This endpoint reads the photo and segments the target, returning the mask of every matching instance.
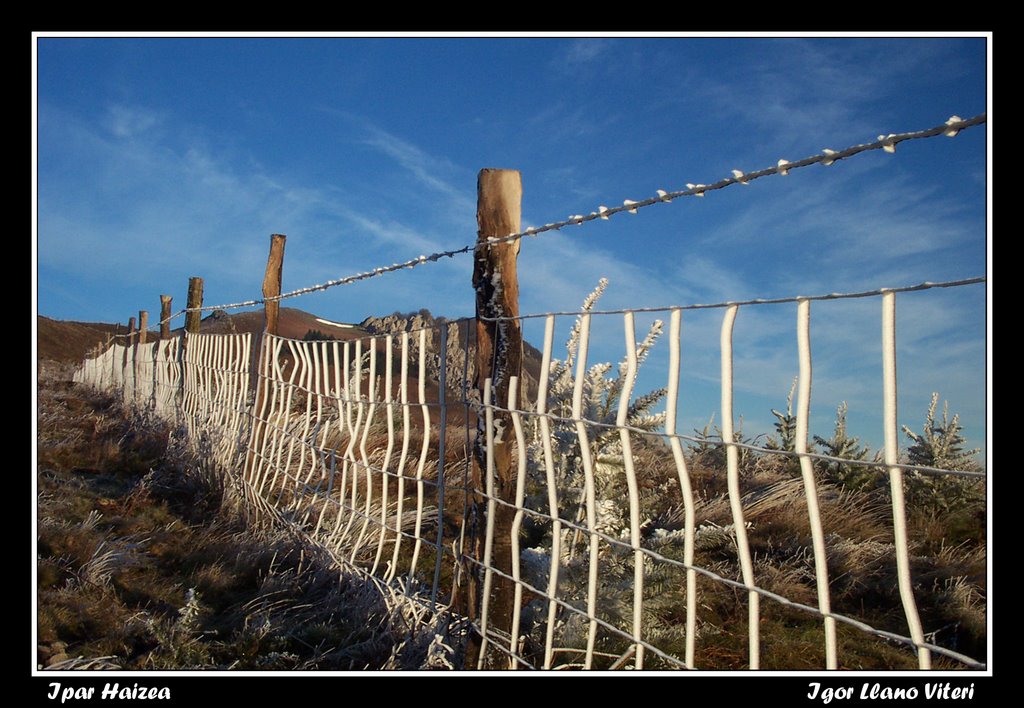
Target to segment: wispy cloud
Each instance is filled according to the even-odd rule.
[[[145,135],[162,122],[162,117],[155,111],[119,104],[107,106],[106,124],[111,133],[118,138],[129,138],[139,135]]]
[[[817,177],[810,173],[782,178],[775,184],[753,186],[740,206],[725,219],[705,230],[700,243],[707,253],[748,254],[748,259],[729,258],[729,270],[766,296],[860,290],[979,275],[984,272],[985,236],[975,195],[950,192],[947,184],[910,179],[898,169],[868,163],[844,165],[837,170]],[[761,260],[777,264],[769,274],[756,267]]]
[[[584,63],[592,61],[605,52],[612,46],[612,41],[608,39],[596,38],[586,38],[584,39],[578,39],[572,42],[567,49],[565,55],[565,61],[571,64],[576,63]]]
[[[907,76],[924,88],[935,71],[958,71],[955,46],[947,40],[922,38],[916,40],[896,39],[861,40],[792,38],[737,40],[725,45],[709,45],[718,53],[718,71],[707,74],[689,73],[684,76],[688,100],[699,99],[711,114],[749,126],[761,142],[786,150],[808,143],[836,139],[859,141],[868,139],[873,131],[887,129],[897,112],[895,105],[904,106],[906,96],[893,97],[893,86],[906,86]],[[916,126],[891,126],[892,131],[912,129]],[[742,133],[737,133],[737,144],[743,144]],[[899,103],[889,107],[894,99]]]
[[[202,274],[228,302],[257,296],[270,233],[285,233],[290,236],[284,288],[301,287],[444,248],[440,240],[421,228],[411,226],[402,210],[377,209],[371,214],[359,189],[313,186],[271,172],[245,153],[214,150],[180,124],[174,137],[161,130],[165,118],[157,111],[120,105],[111,108],[102,122],[94,123],[45,107],[41,127],[53,152],[43,155],[38,248],[40,262],[54,279],[82,283],[83,294],[115,278],[139,290],[175,287],[190,275]],[[374,135],[374,146],[385,150],[449,203],[473,214],[469,197],[431,173],[429,158],[421,151],[380,131]],[[67,163],[92,175],[88,184],[70,179],[60,165]],[[98,306],[87,318],[120,318]],[[44,295],[39,304],[44,311],[50,304]],[[116,210],[101,205],[114,201]],[[113,293],[101,296],[109,303]],[[156,297],[152,292],[136,299]]]
[[[366,124],[370,136],[363,142],[394,159],[400,166],[411,174],[422,184],[442,196],[457,210],[471,213],[475,211],[474,196],[466,190],[455,186],[442,175],[454,173],[456,168],[446,160],[429,155],[422,149],[378,127]]]
[[[576,39],[571,41],[555,54],[551,62],[551,67],[556,70],[567,72],[574,72],[586,65],[590,64],[608,52],[614,44],[614,40],[596,37],[590,37]]]

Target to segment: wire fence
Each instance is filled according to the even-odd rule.
[[[571,215],[566,219],[492,238],[483,244],[479,242],[443,251],[417,256],[404,261],[341,277],[273,296],[258,298],[232,303],[185,308],[160,320],[157,326],[166,324],[190,312],[238,309],[276,302],[421,266],[459,255],[472,253],[479,249],[558,231],[568,226],[580,226],[595,219],[607,220],[616,215],[624,213],[637,214],[639,209],[671,202],[680,197],[703,197],[708,193],[740,184],[749,185],[755,180],[775,175],[787,176],[791,170],[803,168],[818,164],[825,166],[865,153],[879,150],[894,153],[897,145],[906,141],[925,139],[938,136],[955,137],[963,130],[985,124],[988,114],[980,114],[968,119],[953,115],[942,124],[931,128],[895,134],[879,135],[876,141],[854,145],[838,151],[826,148],[819,153],[797,161],[779,159],[774,166],[747,173],[737,169],[732,170],[732,176],[707,184],[687,183],[686,188],[669,191],[658,189],[655,196],[640,200],[624,199],[622,205],[610,208],[602,205],[588,214]],[[116,338],[128,338],[130,334],[117,334]]]
[[[180,338],[127,348],[116,344],[81,367],[79,382],[122,390],[125,398],[184,428],[205,453],[238,475],[254,508],[272,509],[340,559],[430,606],[452,608],[471,575],[482,580],[485,600],[473,625],[483,639],[476,667],[492,666],[495,650],[516,666],[536,668],[715,668],[725,645],[737,652],[736,636],[720,637],[740,603],[746,606],[745,667],[762,667],[762,648],[776,623],[820,624],[820,638],[804,647],[820,656],[822,668],[858,666],[864,650],[844,628],[910,648],[920,668],[932,667],[932,657],[978,670],[986,664],[928,638],[935,628],[923,625],[911,568],[928,562],[913,553],[919,542],[908,537],[901,475],[918,470],[895,457],[894,397],[886,397],[886,456],[882,461],[834,457],[807,451],[811,371],[809,313],[812,298],[795,299],[800,371],[796,448],[788,451],[733,441],[731,337],[739,305],[721,303],[722,429],[718,439],[680,434],[677,425],[683,307],[668,308],[670,363],[664,375],[664,412],[651,413],[652,397],[632,390],[651,342],[636,338],[634,312],[547,314],[539,367],[511,385],[509,401],[493,401],[488,380],[481,403],[468,376],[472,320],[345,341],[303,341],[267,335],[261,343],[255,388],[249,388],[250,335],[185,335],[183,357],[176,359]],[[874,548],[872,563],[892,562],[886,581],[898,591],[905,632],[894,631],[891,615],[882,627],[852,612],[857,592],[837,590],[836,573],[852,573],[840,560],[858,546]],[[871,524],[854,517],[866,511],[863,500],[824,480],[827,465],[871,468],[891,481],[889,522],[870,509]],[[624,368],[608,377],[610,366],[590,360],[590,331],[595,317],[621,320]],[[770,556],[772,539],[758,536],[782,515],[807,535],[788,567]],[[494,454],[500,443],[511,445],[516,471],[514,503],[495,491]],[[895,291],[876,292],[884,325],[884,380],[895,355]],[[486,599],[499,582],[511,583],[515,594],[509,632],[496,627]],[[479,558],[468,547],[473,531],[467,509],[474,497],[487,504]],[[576,320],[565,360],[554,358],[555,321],[568,316]],[[482,422],[486,463],[483,478],[474,480],[471,432]],[[799,575],[797,598],[780,591],[780,573]],[[931,474],[976,478],[982,474],[931,468]],[[849,525],[871,527],[865,538],[847,531]],[[511,430],[495,424],[500,413],[510,416]],[[892,538],[879,543],[877,529],[885,527]],[[499,546],[512,563],[496,562]],[[969,287],[973,280],[933,287]],[[512,521],[502,528],[502,510]]]
[[[193,444],[235,479],[251,509],[297,529],[348,568],[447,619],[447,643],[463,647],[463,668],[646,670],[749,668],[986,668],[984,587],[967,583],[964,566],[978,561],[962,548],[932,552],[909,521],[920,498],[907,496],[909,481],[930,477],[984,497],[985,473],[913,463],[900,456],[896,410],[896,298],[903,293],[945,288],[958,292],[985,282],[984,277],[863,292],[607,311],[594,310],[592,299],[580,310],[489,319],[498,324],[542,319],[544,344],[502,388],[477,372],[478,320],[438,321],[385,333],[353,332],[346,340],[303,341],[264,333],[254,349],[252,335],[185,334],[129,347],[115,342],[84,362],[74,377],[82,384],[121,391],[126,401],[182,429]],[[810,310],[850,297],[877,300],[883,352],[878,372],[886,444],[879,457],[812,449],[809,428],[813,371]],[[752,307],[793,308],[799,372],[790,445],[759,445],[742,437],[733,415],[733,335],[738,311]],[[683,316],[692,309],[722,309],[719,344],[721,430],[687,435],[678,430]],[[879,137],[878,141],[670,193],[483,242],[492,245],[808,166],[935,135],[949,135],[985,121],[983,115],[964,122],[956,117],[931,130]],[[668,321],[669,360],[656,390],[638,393],[638,373],[665,325],[659,319],[644,338],[635,333],[637,313],[663,315]],[[475,250],[470,246],[289,293],[215,309],[270,302]],[[597,319],[621,331],[620,365],[595,361],[590,335]],[[571,323],[564,359],[553,350],[557,324]],[[980,615],[982,642],[968,640],[967,628]]]

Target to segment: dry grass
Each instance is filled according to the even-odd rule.
[[[83,390],[64,379],[40,381],[38,505],[37,621],[38,663],[48,669],[326,669],[409,668],[447,656],[431,643],[436,634],[446,634],[447,618],[409,610],[389,592],[342,571],[324,550],[297,538],[293,531],[247,524],[236,490],[214,471],[196,462],[167,430],[123,411],[114,397]]]
[[[408,571],[412,540],[405,537],[393,586],[340,572],[350,564],[387,573],[398,529],[413,532],[418,469],[424,434],[418,406],[414,406],[402,483],[392,475],[402,462],[400,424],[389,456],[386,410],[379,408],[366,436],[333,425],[323,447],[339,451],[333,480],[324,474],[320,452],[299,442],[275,483],[263,489],[259,514],[244,504],[238,483],[190,460],[170,435],[116,417],[116,401],[99,399],[87,405],[59,386],[49,395],[65,408],[46,415],[49,471],[40,475],[81,492],[72,500],[41,484],[41,509],[62,508],[40,516],[40,589],[54,594],[53,609],[39,625],[62,642],[79,642],[102,623],[95,608],[112,596],[125,605],[107,643],[97,643],[91,655],[129,667],[342,669],[458,667],[459,645],[446,631],[450,619],[403,597],[429,591],[437,556],[424,542],[415,574]],[[970,507],[946,516],[910,509],[911,552],[916,596],[929,640],[986,661],[985,509]],[[907,634],[896,575],[890,502],[885,484],[849,491],[818,479],[818,494],[824,531],[833,610],[893,633]],[[757,586],[810,607],[818,602],[804,483],[784,458],[749,453],[742,460],[740,485]],[[674,560],[682,560],[681,534],[663,540],[683,527],[683,502],[671,454],[659,438],[637,437],[634,447],[645,545]],[[714,454],[690,455],[688,462],[697,502],[697,566],[734,581],[741,578],[724,469]],[[747,660],[747,592],[701,576],[698,580],[697,662],[701,669],[745,668]],[[448,544],[459,537],[466,500],[463,476],[469,455],[466,427],[447,426],[443,514],[437,481],[439,449],[435,419],[422,472],[425,505],[420,535],[433,540],[439,525]],[[824,665],[823,620],[813,614],[763,598],[760,629],[763,669],[819,669]],[[644,636],[668,653],[684,655],[685,572],[654,561],[645,571]],[[629,635],[632,598],[632,551],[602,542],[599,614]],[[840,666],[851,669],[912,669],[917,663],[906,647],[839,624]],[[577,666],[587,622],[562,616],[556,643],[568,669]],[[598,667],[622,666],[629,638],[600,630]],[[527,606],[524,651],[538,664],[547,615]],[[588,568],[580,555],[562,570],[561,598],[579,601]],[[551,522],[529,516],[523,526],[523,548],[550,545]],[[441,564],[440,595],[456,584],[450,555]],[[542,483],[533,483],[526,505],[547,512]],[[53,427],[68,414],[74,419],[65,440]],[[91,460],[89,467],[60,468],[77,454]],[[357,459],[346,466],[339,457],[352,443]],[[670,668],[653,657],[648,668]],[[626,510],[625,499],[606,501]],[[943,668],[964,668],[939,658]]]

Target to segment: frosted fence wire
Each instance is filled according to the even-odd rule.
[[[245,419],[244,414],[247,404],[251,334],[227,334],[209,335],[186,333],[183,340],[182,369],[182,418],[190,440],[197,448],[209,454],[216,463],[228,469],[234,466]]]
[[[954,115],[941,124],[928,129],[876,136],[876,140],[850,146],[841,150],[826,148],[811,156],[795,161],[779,159],[775,165],[751,172],[733,169],[731,176],[706,184],[687,183],[686,188],[669,191],[660,189],[652,196],[640,200],[624,199],[621,205],[609,208],[603,205],[586,215],[580,214],[570,215],[567,219],[527,228],[523,231],[489,239],[489,245],[517,241],[523,238],[553,233],[570,226],[579,226],[597,220],[605,220],[623,213],[637,214],[638,209],[671,202],[682,197],[704,197],[707,193],[738,185],[751,185],[755,180],[773,176],[786,176],[792,170],[819,164],[828,167],[840,161],[862,154],[878,150],[893,153],[901,142],[945,136],[954,137],[964,130],[987,123],[987,114],[983,113],[967,119]],[[296,297],[381,276],[390,273],[414,268],[458,255],[473,253],[481,246],[475,242],[461,247],[419,256],[404,261],[301,288],[272,297],[251,299],[239,302],[183,309],[158,322],[156,326],[161,326],[186,313],[245,308]]]
[[[639,669],[647,644],[635,622],[631,631],[626,623],[613,627],[604,623],[595,611],[600,593],[596,578],[603,575],[606,562],[601,559],[603,543],[668,564],[674,562],[649,549],[637,548],[635,518],[636,498],[633,488],[636,473],[629,442],[631,433],[651,436],[652,432],[625,425],[621,414],[614,425],[584,415],[584,392],[592,313],[579,313],[572,414],[565,416],[550,415],[547,391],[554,314],[545,315],[543,363],[536,411],[524,410],[512,411],[516,420],[535,418],[543,437],[544,471],[549,481],[549,510],[558,507],[558,492],[551,483],[554,477],[550,444],[552,423],[573,423],[580,445],[579,460],[586,499],[579,503],[580,512],[570,520],[550,511],[546,514],[536,509],[525,509],[526,514],[548,519],[560,531],[567,528],[579,538],[589,538],[590,556],[587,589],[575,606],[564,605],[556,590],[557,581],[550,582],[547,587],[523,584],[516,566],[511,580],[548,599],[548,618],[552,617],[556,607],[580,614],[588,623],[580,632],[581,668],[593,668],[594,657],[602,655],[595,647],[595,632],[599,629],[634,642],[628,652]],[[816,608],[800,604],[800,608],[822,617],[825,664],[829,669],[840,666],[836,635],[836,621],[891,639],[893,634],[871,628],[851,617],[841,616],[830,609],[829,585],[826,561],[826,537],[837,530],[824,528],[817,502],[814,463],[820,456],[807,453],[807,420],[810,403],[811,366],[809,312],[810,298],[797,298],[797,333],[800,374],[799,399],[797,406],[797,451],[783,454],[798,457],[811,530],[818,603]],[[594,499],[594,438],[604,427],[616,430],[621,437],[622,466],[630,491],[628,501],[630,527],[624,541],[598,532],[596,519],[600,500]],[[748,591],[749,610],[749,668],[757,668],[760,659],[759,604],[760,597],[781,598],[757,586],[744,520],[744,501],[735,459],[741,446],[776,454],[780,451],[726,442],[729,487],[728,498],[732,509],[738,559],[743,581],[735,585]],[[905,529],[905,513],[899,496],[894,495],[895,548],[899,566],[900,589],[911,637],[901,636],[897,640],[916,650],[921,668],[930,668],[928,655],[933,652],[956,658],[977,669],[979,662],[926,642],[913,598],[913,583],[909,575],[909,544]],[[731,423],[731,331],[739,308],[732,304],[725,309],[722,327],[722,372],[723,440],[730,441],[734,432]],[[678,391],[678,372],[669,374],[670,405],[666,415],[664,438],[679,454],[673,454],[680,480],[679,490],[688,508],[694,506],[685,463],[676,429],[675,395]],[[627,333],[624,396],[631,386],[635,375],[631,312],[622,313]],[[678,343],[681,309],[672,309],[672,369],[679,365]],[[895,358],[895,338],[886,334],[884,341],[886,381]],[[889,291],[879,294],[885,308],[884,320],[887,333],[892,330],[891,306],[896,292]],[[544,668],[552,668],[553,642],[551,636],[553,623],[549,619],[544,658]],[[674,564],[687,570],[687,588],[691,587],[693,574],[703,570],[692,566],[692,546],[685,562]],[[687,640],[687,660],[670,662],[694,667],[692,629]],[[634,559],[633,591],[642,585],[642,563]],[[632,613],[642,615],[643,595],[637,592],[632,601]],[[897,465],[892,458],[885,460],[892,474],[912,465]],[[511,656],[516,654],[514,643],[506,643],[502,651]],[[687,627],[694,627],[692,604],[687,611]],[[494,404],[485,407],[486,412],[509,410]],[[553,578],[561,567],[552,562],[549,578]],[[488,574],[501,574],[485,560]],[[688,517],[685,528],[692,531],[695,521]],[[492,496],[491,505],[509,504]],[[894,418],[885,424],[887,430],[894,431]],[[933,470],[937,473],[957,474],[951,470]],[[618,503],[627,507],[627,498],[620,498]],[[801,603],[783,602],[791,608]],[[522,512],[520,503],[515,503],[516,512]]]
[[[438,485],[438,435],[445,402],[427,394],[429,384],[427,330],[348,341],[299,341],[271,335],[264,336],[244,477],[252,493],[285,513],[350,565],[361,567],[387,581],[400,580],[431,598],[437,596],[436,562],[430,562],[445,541],[440,535],[443,498]]]
[[[77,382],[120,393],[126,403],[183,426],[195,448],[238,477],[252,507],[304,530],[339,560],[383,586],[429,601],[432,611],[477,577],[487,589],[499,579],[511,581],[515,595],[511,633],[494,630],[487,591],[474,629],[482,635],[481,668],[490,647],[516,668],[697,668],[701,666],[699,579],[747,593],[747,665],[754,670],[761,664],[761,598],[821,619],[826,668],[843,666],[835,634],[837,622],[912,648],[922,669],[930,668],[933,653],[982,669],[975,660],[929,642],[915,602],[902,472],[981,477],[985,474],[899,464],[895,380],[895,290],[597,313],[545,313],[543,364],[536,382],[526,373],[507,401],[490,400],[490,383],[473,381],[468,323],[453,323],[454,328],[335,342],[304,342],[266,335],[259,346],[254,391],[250,391],[250,335],[189,335],[145,345],[113,343],[75,372]],[[881,630],[832,611],[826,559],[830,532],[819,513],[814,464],[823,460],[879,468],[879,464],[812,453],[806,443],[811,390],[809,301],[879,296],[883,303],[884,473],[889,475],[899,591],[909,636]],[[732,407],[732,332],[740,307],[796,302],[799,379],[796,449],[786,453],[735,440]],[[812,537],[817,606],[795,601],[759,587],[745,516],[755,502],[744,497],[737,461],[747,451],[796,458]],[[720,342],[722,441],[717,443],[681,434],[677,429],[683,310],[724,308]],[[746,173],[734,169],[730,177],[608,207],[493,239],[488,244],[514,241],[721,189],[817,164],[825,166],[875,149],[893,153],[900,142],[956,133],[987,122],[984,114],[965,120],[955,116],[932,129],[879,136],[877,140]],[[725,447],[727,494],[739,581],[695,564],[699,505],[681,442]],[[636,343],[633,315],[660,310],[670,312],[670,359],[664,427],[660,431],[634,423],[632,392],[645,345]],[[650,473],[637,451],[653,439],[668,447],[682,514],[683,559],[666,555],[644,534],[645,514],[642,491]],[[602,365],[588,365],[592,317],[621,315],[625,339],[616,410],[595,411],[592,373]],[[681,645],[668,646],[651,630],[654,578],[667,569],[675,571],[685,599]],[[476,243],[265,298],[197,310],[231,309],[285,299],[476,251]],[[495,494],[494,446],[512,440],[515,451],[515,499],[501,499]],[[559,364],[552,356],[554,324],[559,316],[577,317],[575,351]],[[470,496],[484,499],[488,508],[482,558],[470,557],[477,528],[467,523]],[[482,426],[487,465],[482,475],[471,474],[471,429]],[[515,551],[508,574],[491,557],[504,532]],[[493,520],[498,506],[515,510],[511,529],[498,529]],[[983,282],[977,278],[949,283],[925,283],[899,290],[921,290]],[[624,478],[625,490],[610,496],[609,479]],[[572,466],[566,466],[566,450],[575,447]],[[522,548],[525,536],[539,545]],[[481,384],[484,398],[472,395]]]
[[[881,630],[831,610],[826,563],[830,533],[818,512],[813,455],[807,452],[807,421],[811,390],[809,298],[796,298],[796,333],[800,369],[796,450],[813,541],[817,606],[797,602],[759,587],[749,543],[744,493],[736,462],[743,445],[725,442],[727,488],[739,581],[695,564],[695,532],[703,526],[677,428],[684,309],[671,309],[664,427],[644,430],[628,423],[639,359],[632,312],[621,314],[625,362],[616,410],[598,416],[592,406],[591,312],[577,313],[575,361],[556,362],[553,345],[557,315],[546,315],[540,377],[514,386],[508,402],[491,401],[489,380],[482,403],[470,396],[468,322],[454,323],[454,330],[429,329],[343,341],[307,342],[265,335],[259,351],[255,395],[248,399],[250,335],[185,335],[180,358],[177,339],[129,348],[114,345],[84,364],[75,377],[98,387],[116,386],[162,411],[177,410],[175,387],[181,387],[180,409],[186,428],[221,464],[238,469],[253,503],[296,524],[343,562],[418,599],[448,602],[458,585],[477,572],[488,589],[498,577],[511,581],[516,597],[512,635],[493,629],[486,592],[477,629],[484,637],[480,666],[489,647],[520,668],[701,668],[701,596],[711,582],[745,591],[748,605],[748,667],[761,664],[760,608],[762,598],[822,619],[823,666],[843,667],[836,639],[836,622],[914,649],[921,668],[929,668],[932,654],[956,659],[972,669],[983,664],[928,641],[914,602],[900,468],[894,464],[895,291],[877,296],[882,304],[887,467],[893,487],[894,540],[909,637]],[[488,460],[492,460],[495,436],[508,436],[515,448],[515,499],[498,498],[490,464],[478,493],[487,501],[489,521],[499,505],[515,509],[510,541],[516,552],[510,575],[491,557],[499,528],[487,523],[482,559],[466,554],[463,519],[469,453],[468,432],[482,414]],[[663,554],[641,531],[645,510],[638,489],[649,482],[649,463],[637,457],[633,446],[642,440],[663,440],[677,485],[670,491],[683,505],[682,557]],[[648,580],[654,573],[674,578],[685,599],[675,632],[683,640],[667,651],[650,628]],[[723,440],[731,439],[731,334],[741,307],[726,306],[721,329]],[[581,486],[577,488],[564,462],[566,446],[576,448]],[[615,474],[625,479],[623,496],[608,498],[602,491]],[[508,412],[514,430],[500,430],[493,422],[497,412]],[[523,529],[529,530],[536,545],[524,546]],[[444,507],[444,489],[456,502]],[[443,436],[449,455],[440,455]],[[551,378],[562,370],[561,385]],[[609,449],[620,457],[609,463]]]

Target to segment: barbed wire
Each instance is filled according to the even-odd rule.
[[[894,469],[939,476],[944,475],[984,480],[988,474],[984,471],[956,470],[910,463],[887,463],[881,459],[869,460],[840,457],[811,451],[804,452],[768,447],[738,440],[730,441],[697,434],[693,435],[654,429],[646,429],[626,424],[563,416],[554,413],[523,409],[512,409],[493,404],[486,404],[471,400],[465,403],[469,410],[480,413],[489,408],[493,411],[515,413],[525,417],[544,418],[558,424],[567,425],[581,423],[587,426],[608,430],[624,430],[633,434],[649,438],[676,439],[691,445],[703,445],[720,448],[732,447],[761,454],[778,456],[798,460],[802,457],[821,462],[830,462],[865,468],[877,468],[884,472]]]
[[[481,315],[480,319],[493,322],[514,320],[519,321],[542,318],[550,316],[578,316],[582,314],[599,315],[608,315],[632,313],[653,313],[680,310],[718,309],[734,306],[761,305],[793,303],[805,300],[818,301],[865,298],[879,296],[887,292],[902,293],[963,286],[988,282],[986,275],[957,280],[937,282],[925,281],[920,284],[842,293],[834,293],[811,295],[786,296],[775,298],[756,298],[708,303],[696,303],[685,305],[671,305],[616,309],[552,311],[513,316],[490,317]],[[134,334],[111,334],[106,344],[116,338],[125,338],[138,335]],[[187,311],[183,310],[164,321],[171,320]],[[221,306],[212,309],[226,309]]]
[[[801,455],[822,462],[843,463],[865,468],[898,469],[932,475],[947,475],[971,478],[986,478],[986,472],[956,470],[905,463],[888,464],[879,460],[858,460],[812,452],[800,453],[766,447],[739,441],[714,440],[706,437],[661,431],[651,431],[639,428],[587,419],[566,418],[549,412],[543,413],[527,410],[515,410],[522,415],[548,418],[554,422],[563,424],[580,422],[597,427],[611,429],[624,429],[639,435],[678,439],[689,444],[705,444],[724,447],[728,445],[758,453],[772,454],[798,459]],[[937,282],[926,281],[921,284],[848,293],[835,293],[807,296],[794,296],[766,299],[755,299],[708,304],[594,311],[577,311],[555,312],[521,315],[516,317],[480,318],[488,321],[529,319],[552,316],[610,315],[643,312],[647,313],[664,311],[721,308],[737,305],[752,305],[790,303],[802,300],[828,300],[862,298],[881,295],[887,292],[910,292],[963,286],[987,282],[984,276],[953,281]],[[468,401],[468,407],[480,414],[489,405],[478,401]],[[469,321],[469,317],[447,323]],[[496,410],[511,410],[491,405]],[[421,404],[407,404],[412,407]]]
[[[888,292],[908,292],[968,285],[986,282],[987,276],[979,276],[970,278],[952,281],[936,282],[925,281],[919,284],[892,288],[883,288],[847,293],[835,293],[804,296],[788,296],[776,298],[759,298],[703,304],[694,304],[678,306],[658,306],[625,309],[556,311],[513,316],[488,317],[480,316],[481,320],[490,321],[524,320],[555,316],[577,316],[582,314],[605,315],[636,313],[651,313],[680,310],[718,309],[735,306],[795,303],[805,300],[815,301],[863,298],[882,295]]]
[[[496,237],[457,248],[420,256],[404,261],[301,288],[274,296],[247,300],[241,302],[184,309],[157,324],[161,325],[189,312],[236,309],[280,301],[380,276],[392,272],[416,267],[496,245],[559,230],[567,226],[580,225],[598,219],[605,220],[624,212],[635,214],[639,209],[671,201],[683,197],[703,197],[706,193],[739,184],[749,185],[752,181],[772,175],[788,175],[790,171],[819,163],[829,166],[841,160],[866,152],[878,150],[893,153],[898,143],[942,135],[954,137],[962,130],[987,122],[987,114],[983,113],[968,119],[952,116],[940,125],[927,129],[896,134],[880,135],[876,141],[851,146],[839,151],[826,148],[819,153],[797,161],[778,160],[775,166],[748,173],[734,169],[731,176],[710,184],[687,183],[686,189],[673,191],[657,190],[656,196],[640,200],[625,199],[622,205],[610,208],[603,205],[586,215],[580,214],[572,215],[564,220],[526,229],[503,237]]]

